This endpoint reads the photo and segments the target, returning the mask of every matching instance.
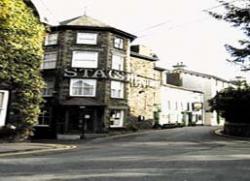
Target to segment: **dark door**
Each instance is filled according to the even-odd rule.
[[[93,108],[94,109],[89,109],[85,108],[87,109],[80,109],[79,119],[80,121],[81,119],[80,124],[83,124],[84,129],[86,133],[91,133],[95,131],[95,121],[96,117],[95,116],[95,111],[97,111]],[[81,125],[80,127],[82,127]]]

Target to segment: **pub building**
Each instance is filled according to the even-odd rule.
[[[42,107],[42,112],[39,118],[39,123],[36,127],[35,137],[54,137],[62,135],[81,135],[83,130],[86,133],[98,133],[106,131],[111,128],[124,128],[123,124],[128,112],[128,105],[127,101],[129,81],[133,75],[128,75],[128,61],[130,57],[130,42],[137,38],[133,35],[105,24],[88,16],[84,15],[62,22],[57,26],[50,27],[50,31],[46,37],[45,42],[45,51],[44,60],[41,66],[41,70],[46,86],[43,91],[45,103]]]
[[[42,138],[77,139],[87,133],[99,133],[136,126],[143,128],[151,128],[157,119],[159,123],[166,124],[173,123],[165,118],[175,114],[179,119],[173,119],[175,123],[182,120],[182,114],[184,107],[180,110],[171,110],[162,106],[167,101],[169,89],[173,92],[177,92],[175,96],[180,97],[193,95],[192,90],[183,90],[166,84],[166,70],[155,66],[159,59],[151,50],[144,46],[140,45],[129,45],[137,37],[128,33],[105,24],[88,16],[85,15],[62,22],[58,26],[50,27],[50,31],[46,37],[45,42],[45,53],[44,60],[41,66],[41,72],[46,84],[43,94],[45,100],[39,120],[39,124],[35,128],[35,138]],[[190,99],[183,103],[184,104],[195,101]],[[200,116],[202,118],[202,111],[199,112]],[[197,114],[197,111],[189,113]],[[203,96],[200,92],[198,97]],[[172,101],[175,105],[177,101]],[[183,100],[177,100],[178,103]]]

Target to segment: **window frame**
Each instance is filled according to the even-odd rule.
[[[2,100],[0,110],[0,127],[5,125],[6,121],[7,113],[8,109],[9,97],[9,93],[10,95],[9,91],[5,90],[0,90],[0,92],[2,95]]]
[[[71,78],[70,80],[70,84],[69,95],[72,97],[96,97],[97,80],[95,79],[85,79],[75,78]],[[78,81],[82,81],[82,84],[84,84],[84,81],[90,83],[92,82],[93,83],[92,87],[93,85],[93,92],[90,96],[90,94],[88,95],[84,94],[86,95],[82,94],[81,95],[77,94],[74,94],[73,85],[73,84],[77,82]],[[84,87],[79,87],[82,89],[84,89]]]
[[[55,69],[57,66],[58,52],[56,51],[52,51],[50,52],[45,52],[44,58],[41,64],[40,69],[43,70],[51,69]],[[54,56],[53,58],[47,59],[46,60],[46,56],[49,54],[53,54]],[[47,66],[46,68],[46,64],[50,64],[48,63],[54,63],[52,67]]]
[[[97,45],[98,35],[98,33],[84,32],[77,32],[76,39],[76,44],[80,44],[93,45]],[[92,41],[87,39],[80,40],[82,39],[80,39],[81,37],[79,36],[85,36],[83,35],[88,35],[86,36],[92,35],[94,36]]]
[[[110,115],[110,128],[120,128],[124,127],[124,121],[125,115],[125,111],[121,109],[113,109],[111,110]],[[115,112],[115,116],[118,112],[119,110],[120,118],[114,117],[113,116],[111,113],[112,113],[112,111]],[[120,124],[114,124],[115,123],[119,122],[118,123]],[[113,123],[112,125],[111,123],[112,121]]]
[[[124,42],[125,42],[123,38],[115,36],[114,39],[114,48],[120,49],[124,49]],[[119,42],[116,41],[120,40],[119,41]]]
[[[47,80],[45,79],[44,81],[46,85],[45,86],[43,89],[43,97],[52,97],[53,95],[54,90],[55,86],[55,81],[53,80]]]
[[[120,81],[111,80],[110,89],[111,90],[110,97],[116,99],[124,99],[125,83]],[[113,89],[117,86],[114,84],[119,83],[121,87],[120,88],[122,89]],[[113,90],[114,90],[119,92],[120,90],[119,96],[116,96],[119,94],[114,93]]]
[[[43,109],[40,114],[38,120],[38,124],[35,126],[42,127],[49,127],[51,122],[51,110],[49,109]],[[49,121],[45,121],[46,117],[48,120]],[[47,112],[47,114],[49,115],[45,116]]]
[[[58,40],[59,34],[57,33],[49,33],[51,34],[47,34],[45,38],[45,44],[44,42],[45,46],[53,45],[57,45],[58,44]],[[52,37],[55,36],[54,40],[55,39],[54,41]]]
[[[117,54],[113,54],[112,57],[112,63],[111,68],[114,70],[124,71],[125,56]],[[118,69],[117,67],[116,65],[118,65]]]
[[[72,56],[71,67],[76,68],[98,68],[98,64],[99,52],[95,51],[82,51],[76,50],[72,52]],[[84,53],[94,54],[96,55],[93,55],[97,57],[93,60],[89,60],[85,59],[85,61],[84,59],[80,60],[76,60],[76,55],[77,53],[81,53],[85,54]],[[87,61],[90,62],[90,61],[94,61],[95,63],[92,64],[94,65],[86,65],[85,63],[85,66],[82,62],[82,66],[80,63],[77,63],[77,61],[80,62],[78,61],[83,61],[81,62]]]

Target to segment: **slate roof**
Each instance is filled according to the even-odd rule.
[[[86,15],[82,15],[84,16],[79,16],[62,22],[60,22],[60,25],[77,26],[82,26],[99,27],[112,27],[98,20],[93,18]]]
[[[125,37],[130,38],[128,39],[133,40],[137,37],[135,35],[128,33],[122,30],[120,30],[98,20],[93,18],[86,15],[82,15],[84,16],[79,16],[71,19],[60,22],[59,26],[51,26],[51,30],[53,31],[54,30],[66,29],[70,29],[75,30],[73,29],[79,30],[83,30],[81,29],[88,30],[107,31],[112,32]]]

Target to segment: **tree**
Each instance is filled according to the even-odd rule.
[[[221,117],[225,118],[228,123],[242,123],[249,124],[250,122],[250,114],[249,110],[250,102],[250,88],[247,84],[241,85],[235,88],[231,87],[225,89],[216,94],[216,96],[210,100],[209,101],[210,106],[212,111],[217,111],[220,115]]]
[[[225,21],[231,23],[234,27],[238,27],[246,35],[246,39],[239,40],[239,47],[235,47],[230,45],[225,45],[227,51],[231,54],[232,58],[231,62],[243,64],[245,63],[249,63],[250,59],[250,4],[249,0],[237,0],[229,2],[227,2],[223,0],[218,0],[219,3],[224,7],[226,11],[225,14],[221,14],[209,11],[211,12],[208,13],[214,17],[214,18]],[[250,68],[248,67],[243,67],[248,69]]]
[[[42,44],[44,36],[44,26],[40,23],[38,18],[34,13],[33,9],[29,8],[23,0],[1,0],[0,3],[0,83],[7,84],[10,88],[12,94],[12,99],[10,107],[11,114],[9,122],[16,126],[17,133],[16,135],[18,139],[26,139],[32,132],[32,128],[37,122],[40,111],[39,106],[42,101],[41,92],[44,83],[40,75],[40,66],[43,55],[43,49]]]

